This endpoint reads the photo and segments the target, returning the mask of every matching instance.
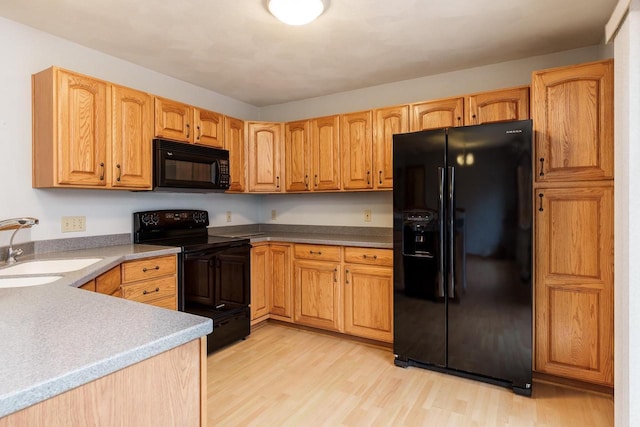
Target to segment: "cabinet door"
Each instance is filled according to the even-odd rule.
[[[219,148],[224,148],[224,118],[221,114],[214,112],[197,108],[193,108],[194,116],[193,122],[195,127],[194,143]]]
[[[412,132],[433,129],[459,126],[463,125],[464,100],[461,96],[460,98],[453,98],[431,101],[411,105],[412,113],[410,126]]]
[[[529,119],[529,86],[493,91],[471,95],[466,97],[467,104],[465,110],[466,115],[465,120],[465,125],[473,125],[487,123]]]
[[[345,324],[344,328],[346,333],[372,339],[388,342],[393,342],[393,273],[392,268],[367,266],[363,265],[346,264],[344,278]]]
[[[613,179],[613,64],[610,60],[537,72],[533,74],[532,89],[533,122],[537,155],[536,181],[572,181]]]
[[[560,188],[537,190],[536,234],[536,371],[607,385],[613,385],[613,225],[613,187],[590,187],[586,188]]]
[[[155,136],[189,143],[193,141],[193,131],[192,126],[193,114],[192,107],[188,105],[159,97],[155,97]]]
[[[153,98],[149,94],[120,86],[112,85],[112,141],[111,186],[141,189],[149,189],[152,185],[152,146]]]
[[[284,320],[292,320],[292,311],[291,278],[292,274],[291,249],[291,245],[271,244],[270,249],[271,273],[272,271],[271,282],[270,309],[270,314],[278,316]]]
[[[311,169],[311,157],[309,127],[309,121],[304,121],[290,122],[285,125],[285,154],[286,176],[286,191],[311,191],[310,181]]]
[[[269,255],[269,247],[267,243],[263,245],[254,245],[251,250],[251,320],[254,321],[264,316],[268,315],[270,303],[269,300],[269,290],[271,286],[270,282],[271,278]]]
[[[374,177],[375,189],[382,189],[393,188],[393,134],[404,133],[409,132],[409,107],[406,105],[386,108],[374,110],[374,137],[373,141],[374,151],[374,169],[376,176]]]
[[[343,189],[347,190],[356,189],[368,189],[373,188],[372,165],[372,148],[373,144],[372,129],[372,111],[364,112],[341,115],[341,126],[342,168],[343,174],[342,179]]]
[[[95,291],[99,293],[118,297],[122,297],[121,284],[121,269],[119,265],[106,272],[102,274],[95,279]]]
[[[229,192],[244,192],[246,189],[246,173],[247,167],[246,158],[245,123],[241,120],[229,117],[225,117],[225,136],[224,141],[225,145],[225,149],[229,151],[230,175],[230,183]]]
[[[339,263],[318,261],[298,260],[294,262],[294,319],[296,323],[336,331],[341,331],[341,319],[342,315],[341,306],[342,299],[341,294]]]
[[[341,168],[340,153],[340,117],[337,115],[313,119],[311,122],[312,157],[313,183],[313,190],[317,191],[330,190],[339,190],[341,186],[340,172]]]
[[[58,184],[77,184],[91,186],[105,186],[107,182],[106,174],[108,166],[107,151],[107,142],[109,135],[108,127],[110,112],[108,105],[108,83],[61,70],[58,73],[58,121],[57,132],[58,148],[57,152],[58,168]]]
[[[281,192],[282,175],[281,154],[283,142],[283,124],[279,123],[261,123],[253,122],[248,124],[248,144],[249,166],[249,191],[258,192]]]

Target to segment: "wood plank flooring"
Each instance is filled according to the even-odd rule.
[[[613,401],[612,397],[539,383],[534,383],[533,398],[517,396],[508,389],[417,368],[399,368],[394,365],[391,350],[329,335],[270,323],[253,331],[248,339],[214,353],[208,357],[208,426],[484,426],[561,426],[598,427],[613,426]]]

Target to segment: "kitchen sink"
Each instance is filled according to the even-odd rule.
[[[37,276],[33,277],[29,276],[29,277],[4,278],[0,278],[0,288],[4,288],[23,287],[41,285],[51,283],[63,277],[61,276]]]
[[[79,258],[77,259],[43,260],[20,262],[14,265],[0,269],[0,276],[51,274],[62,273],[79,270],[102,260],[102,258]]]

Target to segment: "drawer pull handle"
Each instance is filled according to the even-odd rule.
[[[540,169],[539,176],[541,176],[541,177],[545,175],[544,170],[544,158],[541,158],[539,159],[540,163]]]
[[[322,252],[320,251],[316,251],[310,250],[309,253],[313,255],[314,254],[318,255],[322,255]]]
[[[346,275],[345,282],[347,284],[351,283],[349,281],[349,272],[351,272],[347,269],[348,270],[345,270]]]
[[[377,255],[370,256],[365,254],[363,256],[364,259],[370,259],[377,260]]]
[[[334,269],[334,283],[337,283],[338,279],[337,278],[337,269],[338,268]]]
[[[151,293],[155,293],[159,292],[160,289],[157,287],[158,288],[154,288],[156,289],[151,291],[143,290],[143,295],[146,295]]]
[[[159,270],[160,268],[160,267],[156,265],[154,268],[150,269],[146,268],[146,267],[141,270],[145,273],[150,270]]]

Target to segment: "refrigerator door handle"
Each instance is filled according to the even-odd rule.
[[[455,256],[454,243],[455,221],[455,167],[447,167],[448,179],[448,212],[447,216],[448,224],[448,237],[449,241],[448,248],[449,252],[448,263],[448,296],[451,300],[455,298],[455,270],[454,266]]]
[[[439,199],[438,204],[439,226],[439,241],[440,245],[439,252],[439,276],[436,296],[443,298],[445,297],[445,253],[444,255],[445,247],[444,243],[445,235],[444,231],[445,227],[444,217],[445,177],[444,167],[438,167],[439,181]]]

